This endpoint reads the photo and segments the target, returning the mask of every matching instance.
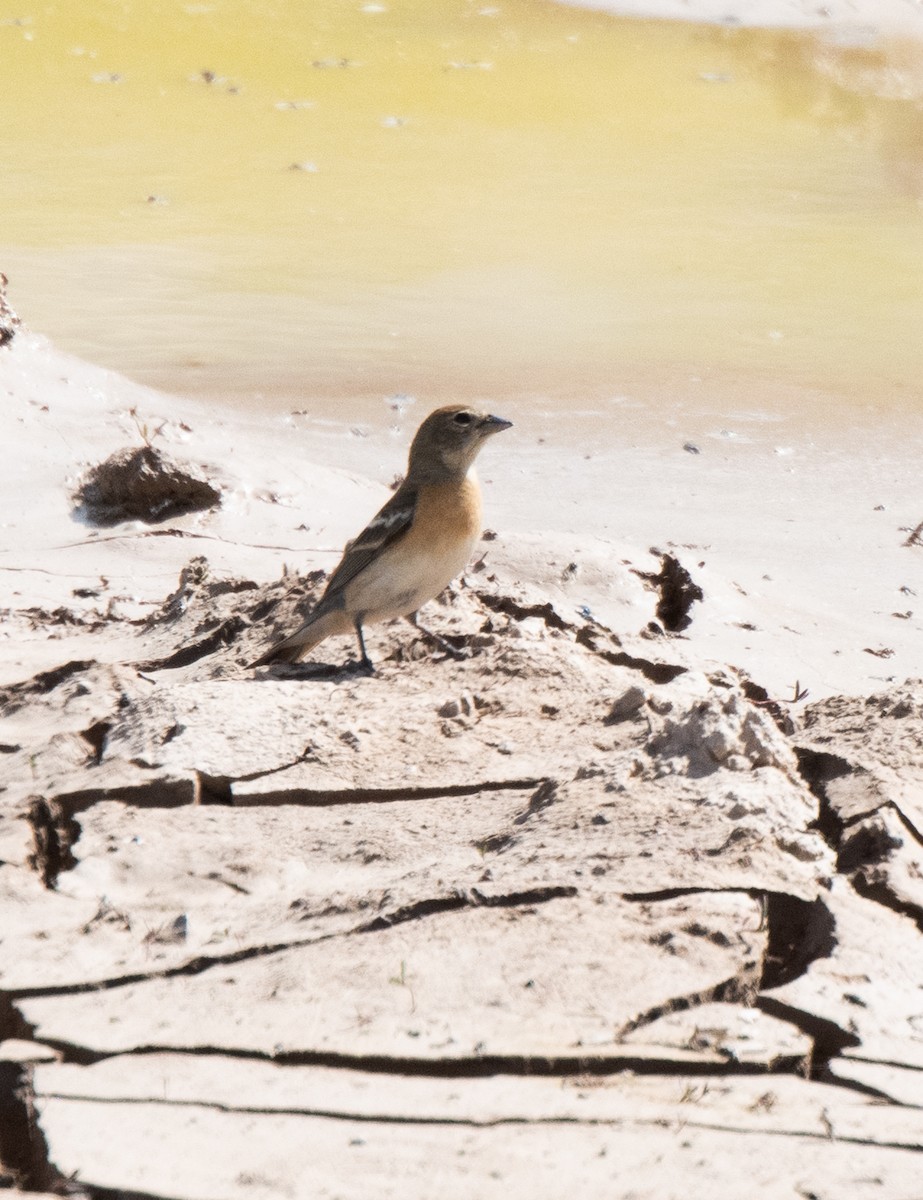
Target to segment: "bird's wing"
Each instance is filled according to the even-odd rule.
[[[412,524],[416,509],[417,495],[416,488],[408,487],[405,483],[384,505],[359,535],[347,544],[341,559],[329,580],[319,607],[328,605],[331,601],[335,603],[349,583],[387,548],[392,545],[407,533]]]

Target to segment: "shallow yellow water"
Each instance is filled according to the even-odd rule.
[[[382,0],[255,0],[0,2],[0,266],[11,278],[11,299],[30,323],[85,356],[178,390],[336,397],[409,392],[423,396],[512,394],[594,400],[634,386],[667,387],[691,377],[740,382],[762,398],[819,390],[857,405],[915,401],[923,367],[923,49],[908,45],[839,50],[808,35],[626,20],[534,0]]]

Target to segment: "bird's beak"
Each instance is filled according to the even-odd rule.
[[[510,421],[494,415],[487,415],[482,420],[480,424],[480,431],[483,436],[488,436],[502,431],[511,427],[513,423]]]

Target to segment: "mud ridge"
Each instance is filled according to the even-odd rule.
[[[48,694],[72,676],[88,671],[98,664],[93,660],[71,660],[54,669],[38,673],[26,680],[8,685],[0,690],[0,714],[13,712],[20,708],[29,696]]]
[[[289,805],[324,808],[342,805],[411,802],[457,798],[486,792],[529,791],[541,787],[546,781],[535,778],[478,781],[474,783],[413,788],[345,789],[334,791],[298,788],[262,793],[248,798],[233,795],[233,786],[278,774],[304,760],[300,758],[270,770],[236,777],[216,776],[194,771],[194,778],[172,778],[159,776],[147,781],[119,786],[103,786],[56,794],[50,801],[40,796],[31,803],[28,818],[33,828],[34,849],[29,861],[48,889],[53,890],[61,873],[78,865],[72,850],[81,836],[81,827],[75,816],[100,803],[114,801],[142,809],[176,808],[193,805],[216,805],[237,808]]]
[[[923,905],[916,904],[898,897],[889,886],[885,878],[876,876],[874,872],[859,868],[850,878],[850,883],[858,895],[873,902],[877,903],[890,910],[913,921],[923,933]]]
[[[371,804],[448,799],[488,792],[533,790],[544,782],[536,777],[506,780],[490,780],[464,784],[409,788],[361,788],[332,791],[297,788],[265,793],[251,797],[232,796],[231,804],[238,807],[274,805],[299,805],[309,807],[330,807],[338,805]]]
[[[99,1096],[48,1092],[42,1094],[42,1098],[81,1103],[116,1105],[152,1105],[170,1108],[206,1110],[226,1114],[274,1117],[287,1116],[371,1124],[430,1127],[452,1127],[487,1129],[512,1126],[541,1127],[549,1126],[622,1127],[626,1124],[625,1117],[542,1116],[507,1116],[482,1118],[392,1114],[321,1108],[269,1107],[223,1104],[214,1101],[196,1100],[171,1100],[156,1096],[142,1097]],[[725,1132],[752,1133],[749,1129],[688,1121],[690,1126],[721,1130]],[[828,1136],[800,1131],[797,1136]],[[630,1123],[641,1125],[649,1123],[642,1118]]]
[[[861,1146],[878,1149],[920,1152],[923,1148],[918,1141],[892,1141],[863,1138],[852,1135],[839,1135],[833,1129],[826,1131],[817,1131],[768,1128],[760,1131],[761,1136],[810,1141],[833,1142],[844,1145]],[[745,1136],[752,1136],[753,1130],[748,1128],[687,1119],[684,1123],[684,1127]],[[636,1126],[647,1125],[655,1125],[656,1121],[639,1119],[631,1123]],[[797,1195],[815,1197],[818,1193],[798,1191]]]
[[[145,972],[135,972],[113,977],[78,983],[11,989],[2,994],[11,1002],[46,997],[77,995],[119,988],[156,980],[199,975],[211,969],[323,944],[328,941],[373,933],[404,923],[444,912],[477,907],[510,907],[527,906],[576,895],[577,888],[563,885],[534,888],[523,892],[493,896],[481,895],[475,888],[468,894],[433,898],[409,905],[388,915],[380,916],[349,929],[322,934],[314,937],[248,947],[216,955],[201,955],[176,966]]]
[[[60,873],[78,865],[71,849],[80,836],[80,826],[65,807],[53,800],[49,801],[42,797],[37,797],[31,803],[28,813],[28,820],[33,832],[33,850],[28,859],[30,865],[39,875],[44,886],[50,890],[54,890]]]
[[[827,905],[819,898],[809,902],[788,893],[754,889],[690,887],[676,887],[652,892],[623,894],[622,899],[630,902],[655,903],[697,894],[744,894],[760,902],[763,908],[763,917],[769,936],[759,981],[759,991],[770,989],[792,981],[802,975],[817,958],[829,957],[835,946],[835,921]]]
[[[148,972],[139,972],[70,984],[45,985],[7,990],[4,994],[13,1003],[27,999],[76,995],[116,989],[156,980],[199,975],[210,969],[270,956],[319,944],[334,938],[351,936],[360,930],[355,929],[321,935],[311,938],[253,946],[212,956],[201,955],[179,965]]]
[[[551,602],[536,604],[521,603],[508,595],[476,590],[475,595],[486,608],[519,621],[531,618],[539,618],[550,629],[573,632],[577,628],[559,615]]]
[[[122,1200],[187,1200],[187,1198],[178,1196],[171,1197],[160,1193],[151,1193],[119,1188],[109,1188],[82,1181],[78,1186],[80,1190],[76,1195],[78,1200]]]
[[[919,1109],[923,1110],[923,1106],[911,1105],[900,1100],[883,1090],[862,1082],[844,1077],[837,1074],[833,1067],[834,1059],[821,1066],[818,1066],[811,1077],[813,1081],[834,1086],[901,1108]]]
[[[548,628],[572,633],[577,643],[611,664],[639,671],[652,682],[665,685],[687,671],[686,667],[675,664],[662,663],[629,654],[620,650],[616,652],[602,649],[595,643],[599,636],[605,636],[617,645],[621,645],[617,637],[604,627],[594,624],[578,626],[561,617],[550,602],[539,604],[528,604],[519,602],[507,594],[496,594],[480,590],[474,593],[485,607],[519,621],[531,618],[540,618]]]
[[[218,626],[203,638],[180,647],[172,653],[160,658],[142,661],[135,664],[137,670],[149,672],[182,668],[190,665],[226,646],[231,645],[250,624],[246,619],[238,615],[234,615],[221,622]]]

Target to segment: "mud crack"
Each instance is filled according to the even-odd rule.
[[[5,1189],[50,1192],[61,1182],[61,1177],[49,1161],[47,1145],[38,1122],[34,1104],[33,1071],[32,1063],[0,1059],[0,1193]],[[11,1039],[33,1042],[35,1032],[6,994],[0,991],[0,1042]]]
[[[477,907],[523,907],[561,898],[569,898],[577,894],[577,888],[566,885],[551,885],[512,893],[492,895],[482,893],[476,889],[463,893],[454,892],[444,897],[431,897],[345,929],[310,937],[256,945],[212,955],[200,955],[174,966],[146,972],[133,972],[122,975],[70,984],[48,985],[10,989],[5,994],[10,1002],[36,998],[67,996],[120,988],[150,981],[200,975],[213,968],[226,966],[319,945],[329,941],[374,933],[408,921],[417,920],[444,912]]]
[[[886,812],[894,813],[902,829],[916,842],[923,844],[921,832],[894,801],[877,793],[875,781],[864,768],[856,766],[840,756],[807,748],[796,748],[800,770],[819,806],[816,827],[837,855],[837,872],[845,877],[858,895],[912,920],[923,932],[923,906],[897,894],[890,881],[887,865],[903,844],[903,838],[889,830],[883,816]],[[843,780],[855,780],[858,788],[863,786],[867,778],[870,804],[848,818],[843,818],[831,793],[831,785]]]
[[[765,897],[765,919],[768,931],[768,939],[759,986],[760,993],[781,986],[801,977],[816,959],[830,957],[836,944],[834,915],[819,896],[810,902],[786,893],[766,892]]]
[[[759,976],[759,964],[755,962],[744,963],[739,972],[711,987],[684,995],[673,997],[639,1014],[621,1026],[617,1035],[620,1039],[673,1013],[686,1011],[711,1003],[741,1004],[750,1008],[755,1000]]]
[[[805,1072],[824,1069],[829,1059],[848,1046],[859,1045],[859,1040],[835,1024],[778,1001],[765,993],[802,976],[816,959],[830,956],[835,947],[835,918],[821,898],[807,901],[789,894],[746,889],[744,893],[761,902],[767,939],[762,961],[745,963],[735,975],[708,989],[672,998],[636,1016],[619,1031],[622,1037],[671,1013],[685,1011],[712,1002],[737,1003],[756,1008],[793,1025],[812,1039],[813,1047],[809,1062],[801,1063]],[[625,900],[649,903],[718,890],[735,891],[740,889],[716,889],[675,887],[657,892],[624,894]]]
[[[623,667],[640,672],[646,678],[657,685],[664,685],[687,672],[687,668],[678,664],[665,663],[630,654],[622,650],[614,651],[600,647],[597,642],[600,637],[606,635],[601,628],[588,625],[576,630],[576,641],[612,665]],[[609,639],[618,644],[614,636],[609,633]]]
[[[607,1076],[630,1072],[640,1075],[658,1076],[665,1075],[717,1077],[785,1074],[800,1069],[801,1055],[781,1055],[770,1064],[733,1060],[675,1059],[667,1053],[661,1056],[639,1055],[626,1048],[604,1053],[581,1053],[538,1056],[518,1054],[479,1054],[429,1059],[383,1055],[354,1055],[342,1052],[297,1050],[268,1051],[210,1045],[178,1047],[169,1044],[151,1043],[119,1051],[95,1051],[67,1041],[44,1038],[43,1043],[60,1053],[64,1062],[87,1066],[114,1059],[147,1057],[167,1054],[194,1057],[215,1057],[246,1061],[268,1062],[281,1067],[311,1067],[339,1069],[363,1073],[431,1078],[482,1078],[494,1076],[539,1077]]]
[[[330,790],[301,788],[282,789],[251,796],[232,796],[231,803],[236,806],[263,806],[270,804],[301,805],[311,807],[330,807],[338,805],[408,802],[453,798],[477,794],[481,792],[533,790],[545,781],[532,777],[518,779],[477,781],[469,784],[445,785],[393,788],[362,788]]]
[[[419,901],[375,918],[355,932],[373,932],[390,928],[399,924],[440,913],[478,907],[515,907],[535,905],[559,898],[570,898],[577,895],[577,887],[562,885],[533,888],[520,892],[497,895],[485,895],[475,888],[448,896]]]

